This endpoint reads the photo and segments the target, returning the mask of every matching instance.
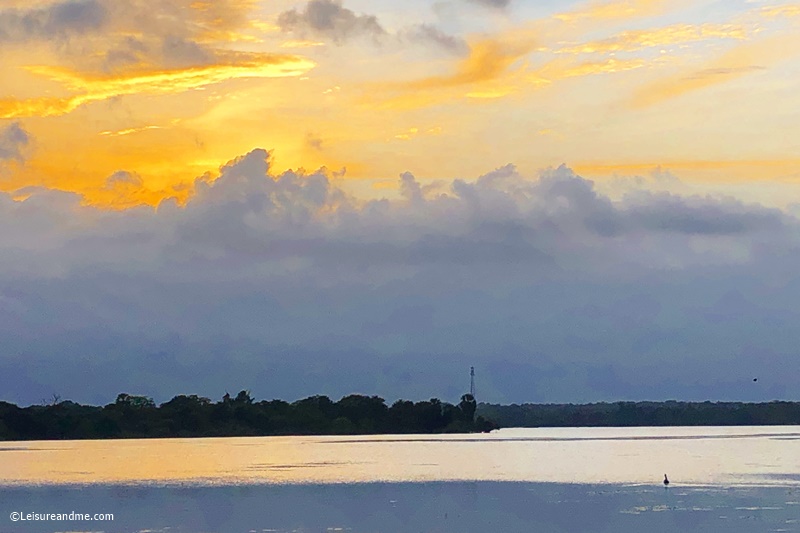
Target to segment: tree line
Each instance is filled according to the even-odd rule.
[[[244,390],[233,397],[226,393],[221,400],[214,402],[208,398],[195,395],[179,395],[157,406],[152,398],[124,393],[118,395],[113,403],[103,406],[82,405],[56,397],[42,405],[23,407],[0,401],[0,440],[31,440],[196,437],[351,434],[459,433],[489,431],[498,427],[482,416],[476,416],[477,402],[467,393],[456,406],[435,398],[417,402],[399,400],[389,406],[382,397],[352,394],[335,401],[325,396],[313,396],[291,403],[282,400],[256,401]]]
[[[26,440],[250,436],[353,434],[420,434],[486,432],[501,427],[603,427],[668,426],[800,425],[800,402],[777,401],[766,403],[718,402],[626,402],[583,404],[479,404],[467,393],[456,406],[437,399],[415,402],[400,399],[389,406],[382,397],[352,394],[335,401],[325,396],[313,396],[290,403],[282,400],[255,401],[248,391],[241,391],[235,396],[225,395],[218,402],[196,395],[179,395],[158,406],[150,397],[121,393],[114,402],[104,406],[82,405],[56,397],[39,405],[20,407],[0,400],[0,440]]]
[[[800,402],[773,401],[768,403],[713,402],[687,402],[668,401],[664,402],[631,402],[599,403],[579,405],[569,404],[536,404],[508,405],[480,404],[478,411],[502,427],[619,427],[642,426],[730,426],[753,425],[800,425]]]

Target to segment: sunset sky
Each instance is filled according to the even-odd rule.
[[[7,399],[31,402],[55,392],[97,402],[125,388],[164,399],[181,392],[214,395],[242,385],[262,396],[360,392],[418,397],[458,395],[470,363],[480,367],[487,401],[573,401],[624,398],[769,398],[790,396],[786,367],[800,372],[796,270],[800,239],[800,4],[762,0],[309,0],[0,0],[0,368]],[[758,390],[742,390],[757,371],[767,373]],[[97,391],[74,384],[98,377]]]
[[[660,166],[689,184],[747,194],[775,203],[800,199],[796,184],[800,167],[799,121],[800,5],[750,0],[702,1],[621,0],[591,2],[502,0],[300,2],[235,0],[208,1],[78,0],[64,2],[3,0],[0,15],[1,72],[0,115],[6,128],[16,124],[28,134],[4,169],[1,189],[11,191],[33,185],[81,193],[89,204],[118,207],[191,196],[193,179],[258,146],[274,151],[276,169],[325,167],[339,173],[344,188],[366,198],[392,194],[398,173],[411,170],[422,181],[457,177],[470,178],[511,162],[527,173],[563,163],[601,184],[616,176],[647,176]],[[132,176],[125,182],[111,178],[121,170]]]

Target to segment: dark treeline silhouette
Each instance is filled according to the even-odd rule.
[[[800,425],[800,402],[788,402],[776,401],[767,403],[709,402],[687,402],[667,401],[663,402],[625,402],[576,405],[570,404],[538,404],[506,405],[482,404],[478,406],[478,413],[502,427],[617,427],[642,426],[728,426],[751,425]]]
[[[149,397],[119,394],[115,402],[101,407],[60,400],[57,396],[41,405],[21,407],[0,400],[0,440],[23,440],[251,436],[283,435],[453,433],[483,432],[502,427],[578,427],[800,425],[800,402],[741,403],[735,402],[625,402],[585,404],[533,404],[511,405],[479,404],[467,393],[456,406],[436,399],[417,402],[398,400],[390,406],[379,396],[348,395],[336,402],[325,396],[314,396],[290,403],[282,400],[255,401],[248,391],[241,391],[234,398],[227,394],[218,402],[194,395],[179,395],[159,406]]]
[[[314,396],[291,403],[279,400],[255,402],[248,391],[241,391],[234,398],[227,394],[218,402],[194,395],[180,395],[158,406],[151,398],[120,393],[115,402],[102,407],[82,405],[55,397],[51,402],[22,408],[8,402],[0,402],[0,440],[27,440],[239,436],[415,433],[472,432],[487,431],[498,427],[481,416],[475,417],[477,404],[471,395],[464,395],[457,406],[435,399],[417,402],[399,400],[390,406],[379,396],[348,395],[335,402],[325,396]]]

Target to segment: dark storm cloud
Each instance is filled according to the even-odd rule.
[[[303,11],[292,9],[281,14],[278,19],[278,24],[283,30],[303,34],[308,34],[326,37],[337,43],[341,43],[352,37],[365,35],[375,37],[383,36],[387,33],[374,15],[358,14],[349,9],[345,8],[340,0],[310,0]]]
[[[8,400],[35,402],[54,393],[77,400],[110,401],[121,390],[151,394],[162,400],[182,392],[214,396],[248,387],[259,397],[362,392],[398,397],[457,399],[464,387],[464,369],[478,367],[482,399],[500,401],[579,401],[635,398],[762,399],[790,390],[800,366],[797,356],[800,289],[795,266],[800,259],[798,220],[780,211],[722,198],[661,195],[641,192],[614,202],[566,167],[548,170],[535,179],[525,178],[510,164],[470,181],[454,180],[444,189],[423,188],[410,172],[399,177],[400,200],[357,201],[333,185],[327,171],[271,173],[269,153],[258,149],[223,166],[219,179],[198,178],[195,194],[184,208],[166,200],[158,207],[115,212],[85,207],[75,194],[33,188],[18,192],[25,202],[0,194],[0,387]],[[137,176],[120,171],[109,179],[108,187],[136,185]],[[742,388],[757,372],[762,389]]]

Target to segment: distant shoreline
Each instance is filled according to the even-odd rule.
[[[24,407],[0,401],[0,441],[208,437],[312,435],[419,434],[460,433],[486,432],[499,427],[476,413],[477,403],[471,395],[464,394],[457,406],[437,399],[417,402],[399,400],[388,406],[382,397],[352,394],[335,401],[325,396],[314,396],[291,403],[280,400],[256,401],[243,389],[234,398],[227,394],[218,402],[195,395],[181,395],[157,406],[152,398],[123,393],[118,395],[115,402],[104,406],[83,405],[56,397],[49,403]]]
[[[775,401],[764,403],[724,402],[626,402],[579,404],[479,404],[467,393],[456,406],[434,399],[418,402],[398,400],[390,406],[379,396],[348,395],[335,402],[326,396],[314,396],[291,403],[280,400],[254,401],[246,390],[232,397],[226,394],[218,403],[197,395],[178,396],[158,406],[149,397],[120,394],[114,403],[103,406],[82,405],[56,398],[51,404],[22,407],[0,401],[0,441],[261,436],[477,433],[503,428],[564,427],[639,427],[800,425],[800,402]]]
[[[800,425],[800,402],[777,401],[757,403],[733,402],[689,402],[665,401],[661,402],[626,402],[579,404],[525,404],[517,405],[479,404],[477,413],[503,427],[644,427],[713,426],[741,426]]]

